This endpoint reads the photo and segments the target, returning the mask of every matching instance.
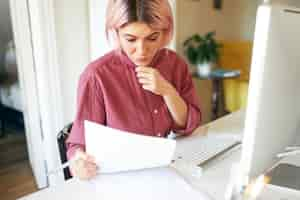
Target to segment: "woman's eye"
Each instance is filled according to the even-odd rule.
[[[151,38],[148,38],[149,41],[156,41],[157,39],[157,37],[153,38],[155,37]]]
[[[134,39],[125,39],[129,42],[134,42],[136,40]]]

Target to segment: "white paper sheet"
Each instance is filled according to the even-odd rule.
[[[95,157],[96,161],[100,169],[100,173],[110,173],[156,167],[166,166],[170,164],[172,158],[176,147],[176,140],[140,135],[114,129],[98,124],[89,121],[85,121],[86,152]]]
[[[100,175],[91,181],[91,185],[96,191],[97,199],[106,200],[120,200],[118,199],[127,200],[161,200],[159,199],[166,200],[170,199],[173,200],[181,200],[185,199],[192,200],[212,200],[207,194],[198,191],[193,188],[173,169],[168,167],[163,168],[157,168],[141,170],[132,172],[127,172],[111,174],[105,174]]]

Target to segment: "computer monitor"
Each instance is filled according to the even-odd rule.
[[[300,135],[297,131],[300,124],[300,8],[290,7],[281,4],[263,4],[258,9],[256,23],[250,78],[248,98],[248,105],[246,111],[245,126],[241,162],[241,168],[244,174],[248,175],[249,179],[252,180],[264,173],[270,168],[279,160],[276,155],[284,150],[286,146],[293,144],[297,134]]]

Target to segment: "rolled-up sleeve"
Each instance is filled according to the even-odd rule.
[[[85,71],[80,77],[77,94],[77,111],[75,119],[72,127],[71,132],[66,142],[67,150],[67,156],[69,160],[72,157],[77,149],[81,149],[85,150],[84,122],[84,120],[89,120],[101,124],[105,124],[105,111],[102,93],[97,79],[94,74],[90,71]]]
[[[190,73],[187,64],[181,59],[180,58],[178,62],[177,60],[177,67],[176,65],[177,70],[175,70],[174,81],[175,84],[180,96],[183,98],[187,106],[187,118],[185,127],[180,127],[173,122],[172,129],[175,132],[179,134],[188,135],[192,133],[200,124],[201,122],[201,118],[200,101],[198,96],[197,95],[195,87]]]

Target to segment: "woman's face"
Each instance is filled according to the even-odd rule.
[[[138,22],[134,22],[126,25],[118,30],[120,42],[121,47],[134,64],[138,66],[145,66],[149,65],[157,52],[162,46],[163,38],[163,31],[153,29],[145,23]]]

